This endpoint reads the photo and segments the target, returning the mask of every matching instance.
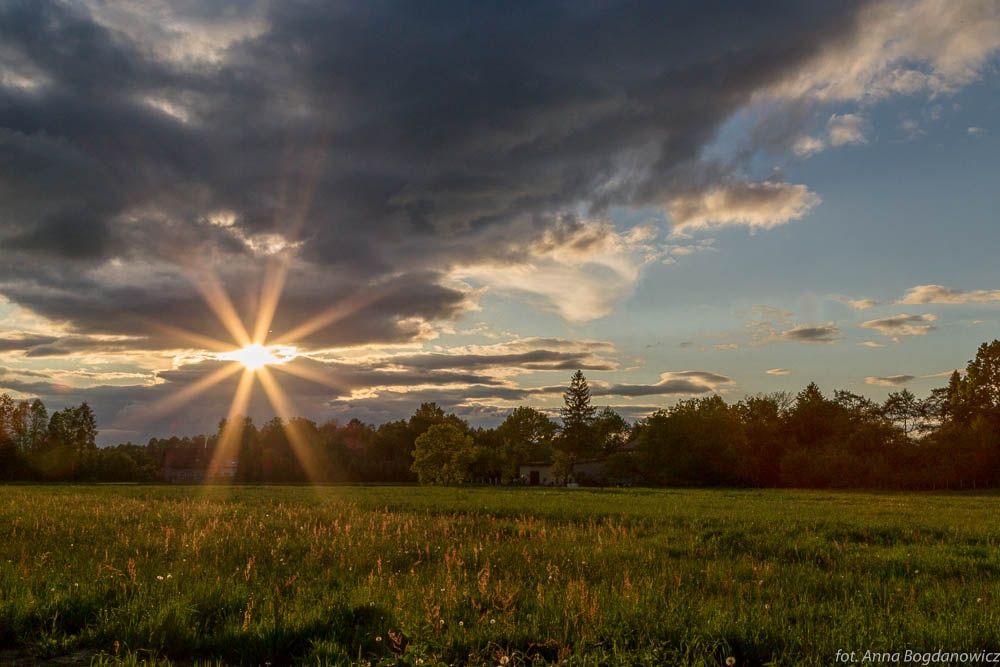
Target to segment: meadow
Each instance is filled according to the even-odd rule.
[[[839,651],[878,652],[999,649],[1000,645],[1000,496],[985,494],[833,493],[811,491],[342,487],[0,486],[0,664],[52,660],[65,664],[503,664],[829,665]]]

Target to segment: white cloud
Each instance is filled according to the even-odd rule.
[[[912,288],[897,302],[901,304],[961,304],[991,302],[1000,302],[1000,290],[974,290],[968,291],[958,290],[938,285],[919,285]]]
[[[780,368],[767,369],[766,374],[774,376],[787,376],[791,374],[790,369]]]
[[[994,0],[912,0],[874,3],[863,11],[857,22],[858,27],[852,37],[827,45],[811,60],[769,90],[767,94],[784,98],[813,100],[822,103],[884,98],[894,94],[928,93],[934,95],[949,93],[979,78],[990,54],[1000,47],[1000,5]]]
[[[840,332],[839,328],[832,324],[824,325],[800,325],[781,332],[780,338],[784,340],[797,342],[827,344],[835,342],[840,339]]]
[[[802,135],[795,140],[792,146],[793,152],[800,157],[806,157],[824,150],[825,146],[825,142],[819,138],[807,135]]]
[[[861,324],[862,328],[872,329],[888,337],[895,338],[899,336],[919,336],[924,335],[936,328],[932,323],[938,319],[936,315],[930,314],[914,315],[901,314],[893,316],[866,321]]]
[[[833,295],[831,298],[847,305],[854,310],[868,310],[880,304],[877,300],[869,298],[861,298],[853,299],[845,296]]]
[[[971,136],[979,136],[984,135],[988,132],[983,128],[977,127],[967,127],[967,134]]]
[[[915,379],[915,376],[906,374],[901,375],[887,376],[869,376],[865,378],[865,383],[871,385],[889,387],[896,387],[905,385]]]
[[[880,348],[884,347],[884,344],[876,341],[867,340],[869,341],[864,341],[858,344],[861,346],[869,348]]]
[[[231,3],[230,11],[199,10],[198,3],[178,3],[167,0],[86,0],[87,9],[98,23],[111,30],[125,34],[135,43],[143,45],[157,56],[178,64],[195,65],[219,62],[230,46],[240,41],[261,35],[267,30],[268,24],[265,18],[266,5],[255,1]]]
[[[611,312],[617,302],[633,288],[645,266],[662,257],[662,251],[653,244],[657,232],[649,227],[637,227],[625,233],[616,231],[609,225],[597,222],[585,222],[577,225],[570,231],[548,232],[539,242],[526,249],[526,256],[521,262],[510,265],[489,263],[459,267],[453,270],[452,277],[456,279],[470,279],[500,293],[515,293],[536,298],[539,307],[556,312],[567,321],[582,322],[606,316]]]
[[[868,127],[868,121],[863,117],[856,114],[845,114],[841,115],[833,114],[827,122],[827,132],[830,145],[835,146],[864,144],[868,142],[866,135]]]
[[[930,374],[922,375],[921,378],[928,379],[941,379],[950,378],[953,373],[957,371],[960,375],[964,375],[965,372],[964,369],[959,369],[955,368],[957,369],[953,369]]]
[[[803,185],[772,181],[765,181],[757,183],[743,182],[720,185],[707,191],[681,195],[672,198],[666,206],[676,229],[681,230],[728,225],[744,225],[752,228],[769,229],[802,218],[821,201],[820,197]]]

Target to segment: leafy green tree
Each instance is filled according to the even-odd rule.
[[[631,428],[627,421],[610,407],[605,407],[596,414],[593,424],[594,439],[600,452],[604,454],[610,454],[621,451],[628,441],[631,433]]]
[[[739,451],[737,474],[743,482],[758,486],[778,486],[781,481],[781,461],[788,447],[787,426],[786,421],[789,409],[794,400],[786,391],[767,394],[759,394],[748,397],[739,403],[735,407],[743,426],[745,435],[743,446]]]
[[[41,400],[36,398],[31,404],[29,410],[27,431],[29,451],[33,453],[41,451],[44,447],[46,443],[46,436],[48,429],[48,415],[47,410],[44,404]]]
[[[641,421],[636,430],[636,453],[643,476],[650,482],[664,484],[702,485],[731,484],[737,480],[737,453],[743,446],[744,433],[738,410],[729,407],[720,396],[709,397],[682,401],[668,410],[661,410]]]
[[[16,402],[6,392],[0,395],[0,442],[9,441],[13,441],[13,417],[16,406]]]
[[[73,448],[80,453],[93,451],[96,447],[96,440],[98,433],[96,418],[93,411],[87,403],[83,402],[80,406],[68,410],[69,431]]]
[[[983,343],[979,348],[975,357],[967,366],[965,379],[963,381],[966,399],[975,416],[983,416],[992,421],[1000,421],[1000,340],[995,340],[990,343]]]
[[[573,473],[575,459],[569,452],[558,450],[553,454],[552,473],[557,480],[563,484],[567,483],[571,477]]]
[[[919,420],[923,413],[922,405],[915,395],[906,388],[898,392],[890,392],[882,407],[884,414],[889,421],[899,426],[905,440],[909,441],[911,432],[916,429]]]
[[[458,484],[469,480],[477,454],[473,439],[460,428],[450,423],[434,424],[416,439],[412,469],[417,474],[421,484]]]
[[[497,429],[497,436],[500,442],[503,476],[507,479],[517,478],[519,466],[530,461],[544,460],[551,455],[553,441],[557,431],[557,425],[539,410],[530,407],[522,406],[513,410]]]
[[[409,423],[410,430],[414,439],[421,434],[425,432],[432,426],[445,423],[449,423],[466,432],[468,425],[454,414],[448,414],[439,406],[433,402],[426,402],[421,404],[410,418]]]

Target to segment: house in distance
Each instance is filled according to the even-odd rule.
[[[162,474],[164,482],[173,483],[200,483],[208,481],[234,481],[238,466],[238,459],[232,458],[222,461],[214,475],[210,475],[209,471],[215,452],[215,447],[206,446],[204,447],[168,447],[163,454]]]

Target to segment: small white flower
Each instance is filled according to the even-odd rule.
[[[159,581],[163,581],[164,579],[165,578],[161,575],[157,575],[156,579]]]
[[[464,627],[464,621],[459,621],[459,626]]]
[[[492,625],[496,623],[496,620],[494,619],[490,619],[490,624]]]

